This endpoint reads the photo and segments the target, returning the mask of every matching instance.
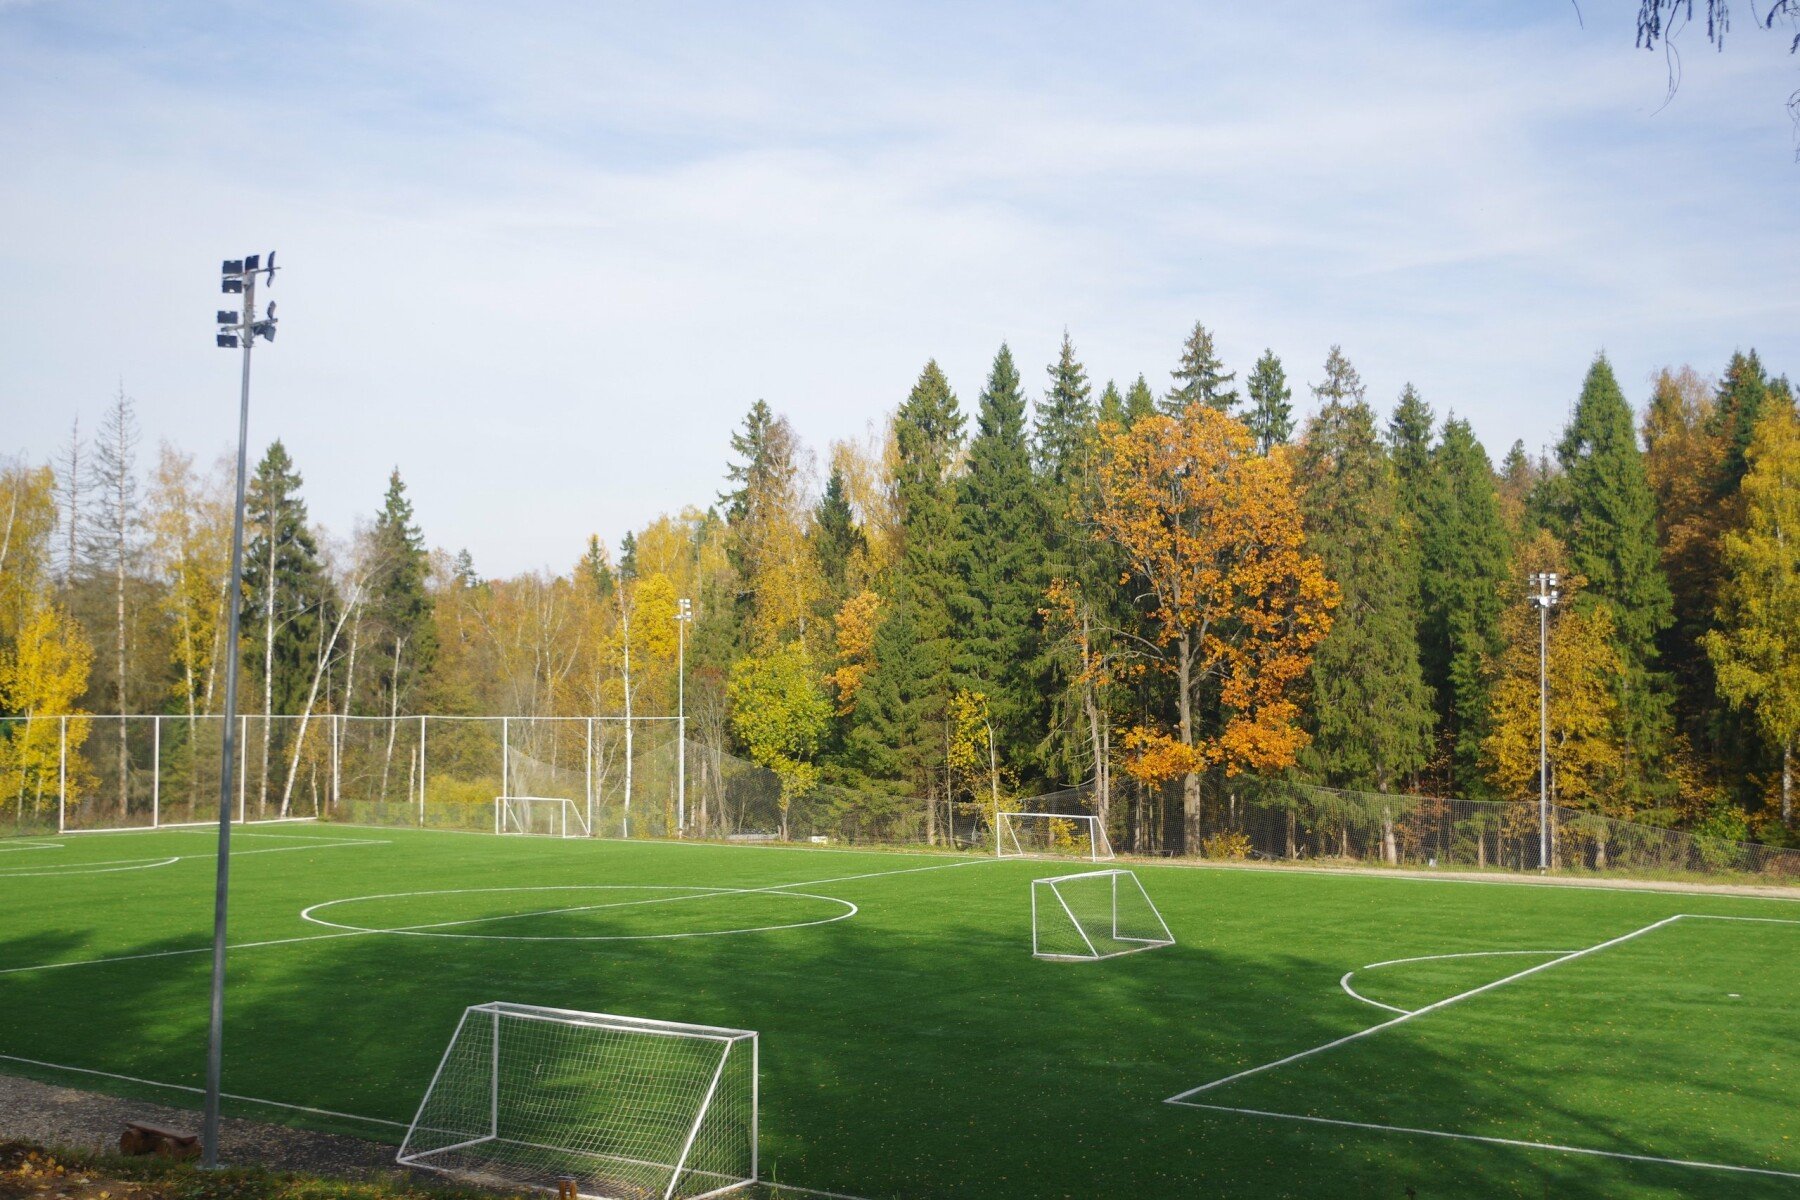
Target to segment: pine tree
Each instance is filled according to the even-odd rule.
[[[1271,349],[1265,349],[1245,383],[1251,407],[1245,421],[1261,452],[1267,454],[1274,446],[1288,443],[1294,429],[1291,400],[1293,395],[1280,360]]]
[[[1113,381],[1108,380],[1102,391],[1097,407],[1097,421],[1122,425],[1126,423],[1124,398]]]
[[[427,549],[399,472],[395,467],[371,533],[371,570],[366,585],[366,616],[376,711],[392,716],[406,707],[406,701],[431,667],[437,649],[431,599],[426,586],[429,564]]]
[[[1002,745],[1011,748],[1023,743],[1031,729],[1043,727],[1042,701],[1027,672],[1037,652],[1041,623],[1038,613],[1047,584],[1045,527],[1050,519],[1040,502],[1025,432],[1025,401],[1011,351],[1003,344],[996,356],[979,403],[976,435],[968,447],[967,472],[956,485],[957,522],[961,537],[961,587],[968,598],[970,618],[962,633],[961,682],[985,694]],[[1081,445],[1082,429],[1068,429],[1073,447]]]
[[[803,636],[812,609],[816,582],[806,559],[804,542],[808,515],[800,489],[801,453],[800,441],[785,417],[776,416],[760,398],[746,416],[742,431],[732,435],[730,446],[739,459],[728,464],[727,477],[736,486],[721,495],[729,531],[728,556],[737,574],[736,616],[747,645],[769,652],[794,636]]]
[[[1341,350],[1341,346],[1335,344],[1330,347],[1324,367],[1324,378],[1319,384],[1310,386],[1310,391],[1322,407],[1335,403],[1342,405],[1362,402],[1367,392],[1359,374]]]
[[[1343,597],[1333,616],[1331,631],[1314,653],[1311,669],[1313,694],[1312,745],[1302,752],[1302,763],[1328,785],[1388,791],[1401,785],[1427,762],[1432,718],[1430,693],[1423,679],[1410,599],[1417,592],[1416,553],[1406,547],[1412,538],[1400,506],[1392,468],[1377,433],[1374,413],[1364,401],[1353,369],[1335,348],[1329,366],[1325,405],[1309,424],[1300,450],[1299,477],[1308,548],[1323,559],[1327,576],[1337,584]]]
[[[1630,727],[1627,734],[1642,769],[1653,777],[1666,746],[1669,727],[1668,687],[1658,668],[1657,640],[1672,621],[1672,600],[1657,546],[1654,498],[1636,439],[1633,415],[1603,354],[1590,369],[1572,418],[1556,450],[1562,473],[1554,495],[1561,501],[1554,516],[1568,546],[1571,571],[1589,582],[1576,603],[1608,603],[1613,613],[1615,642],[1625,669],[1620,701]]]
[[[1236,372],[1223,372],[1223,364],[1216,352],[1213,335],[1198,321],[1184,343],[1179,366],[1171,373],[1175,384],[1164,400],[1164,411],[1177,416],[1192,403],[1200,403],[1220,411],[1229,412],[1238,402],[1238,393],[1227,386],[1236,378]]]
[[[1441,440],[1432,453],[1427,478],[1421,482],[1418,512],[1421,555],[1421,655],[1426,681],[1435,694],[1441,731],[1450,754],[1451,784],[1457,796],[1479,796],[1486,782],[1481,749],[1488,732],[1490,682],[1483,664],[1500,652],[1499,625],[1510,567],[1511,541],[1490,461],[1468,421],[1451,418],[1445,422]]]

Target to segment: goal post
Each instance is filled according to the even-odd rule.
[[[756,1032],[492,1001],[465,1009],[396,1156],[399,1163],[449,1174],[487,1187],[554,1189],[572,1177],[581,1196],[605,1200],[691,1200],[720,1195],[757,1180],[758,1038]]]
[[[996,814],[995,831],[996,853],[998,857],[1064,857],[1098,861],[1112,860],[1114,855],[1103,826],[1098,818],[1091,815],[1001,811]]]
[[[1132,870],[1110,869],[1033,880],[1032,885],[1032,953],[1037,958],[1079,961],[1102,959],[1175,944],[1170,930]]]
[[[532,835],[556,837],[584,837],[590,834],[582,809],[571,799],[562,797],[498,796],[494,802],[495,832],[499,834]]]

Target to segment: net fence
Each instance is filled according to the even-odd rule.
[[[804,796],[785,797],[775,774],[707,742],[690,740],[683,751],[675,718],[369,716],[239,716],[232,815],[245,822],[314,819],[392,826],[492,831],[495,797],[506,794],[567,798],[595,837],[686,837],[994,850],[993,804],[986,797],[919,797],[896,790],[821,785]],[[1004,808],[1095,819],[1114,853],[1515,871],[1537,870],[1537,802],[1492,802],[1328,788],[1284,778],[1245,776],[1205,782],[1197,813],[1188,820],[1179,782],[1150,788],[1127,782],[1103,796],[1084,786],[1003,801]],[[224,723],[220,716],[84,716],[0,717],[0,835],[179,825],[216,820]],[[1553,871],[1800,883],[1800,851],[1736,841],[1553,805],[1549,825]]]
[[[399,1162],[442,1171],[488,1185],[555,1189],[562,1178],[574,1178],[581,1195],[627,1200],[707,1196],[748,1183],[756,1178],[756,1037],[754,1033],[492,1002],[466,1009],[399,1154]]]

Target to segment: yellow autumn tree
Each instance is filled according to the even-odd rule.
[[[1117,545],[1144,588],[1142,645],[1154,666],[1174,679],[1177,711],[1173,738],[1191,758],[1182,787],[1186,847],[1197,847],[1200,809],[1199,771],[1216,765],[1231,774],[1247,769],[1279,769],[1291,764],[1307,737],[1299,725],[1298,691],[1314,648],[1329,630],[1337,593],[1317,557],[1305,553],[1302,521],[1287,455],[1260,456],[1243,424],[1198,402],[1177,416],[1149,415],[1127,428],[1107,422],[1101,431],[1095,533]],[[1218,721],[1204,725],[1208,700],[1216,701]]]
[[[817,787],[819,775],[815,760],[829,724],[831,705],[820,687],[814,664],[804,644],[794,640],[764,655],[747,656],[733,665],[728,684],[732,728],[754,761],[775,773],[781,786],[778,801],[784,841],[788,838],[790,809],[794,800],[806,797]]]
[[[216,483],[197,474],[191,457],[164,443],[152,474],[146,516],[152,564],[167,586],[158,595],[158,604],[172,632],[171,653],[177,673],[169,688],[190,717],[204,710],[211,694],[225,608],[231,520],[229,506]]]
[[[9,723],[7,735],[0,738],[0,795],[10,799],[18,824],[37,823],[29,819],[54,805],[60,788],[66,783],[68,799],[74,803],[92,787],[85,758],[79,752],[88,738],[90,720],[78,706],[87,686],[94,651],[79,623],[60,607],[41,599],[24,618],[10,644],[0,648],[0,708],[26,719]],[[63,778],[65,725],[67,778]]]
[[[1583,577],[1566,575],[1567,551],[1553,535],[1542,531],[1517,554],[1513,579],[1522,581],[1532,572],[1555,571],[1563,575],[1561,601],[1551,610],[1548,635],[1548,757],[1552,803],[1617,816],[1629,815],[1621,805],[1631,757],[1619,697],[1619,682],[1625,667],[1614,644],[1614,617],[1605,604],[1578,605],[1572,602],[1587,584]],[[1508,596],[1501,620],[1502,651],[1487,664],[1494,683],[1490,695],[1490,731],[1481,747],[1492,783],[1503,796],[1522,801],[1536,798],[1539,778],[1539,614],[1520,591]]]
[[[855,711],[858,693],[867,674],[875,665],[874,648],[882,607],[882,597],[871,591],[863,591],[847,600],[834,618],[837,666],[825,679],[837,696],[837,715],[846,717]]]
[[[1725,573],[1717,615],[1720,627],[1706,635],[1705,646],[1716,671],[1719,695],[1733,706],[1752,709],[1760,730],[1780,756],[1779,810],[1783,824],[1794,827],[1795,751],[1800,738],[1800,420],[1789,405],[1774,405],[1755,427],[1747,456],[1748,470],[1741,484],[1742,523],[1724,536],[1722,554]]]

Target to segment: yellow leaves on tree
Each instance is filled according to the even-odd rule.
[[[1742,524],[1724,536],[1722,555],[1725,572],[1718,611],[1719,628],[1707,634],[1705,646],[1716,670],[1719,694],[1734,706],[1751,708],[1764,735],[1781,755],[1780,809],[1783,823],[1794,824],[1794,750],[1800,739],[1800,420],[1790,406],[1777,404],[1756,425],[1747,456],[1749,468],[1741,484]]]
[[[49,545],[57,521],[54,497],[55,480],[51,468],[14,465],[0,469],[0,647],[11,643],[48,590],[47,574]]]
[[[86,688],[94,652],[79,624],[61,608],[44,601],[37,604],[24,619],[11,643],[0,648],[0,707],[31,719],[14,724],[0,743],[0,796],[13,800],[18,816],[28,807],[41,808],[60,785],[62,715],[72,715],[67,725],[69,799],[78,799],[87,788],[85,757],[78,753],[88,737],[90,720],[76,707]]]
[[[1328,631],[1337,593],[1317,558],[1305,553],[1301,516],[1286,455],[1259,456],[1244,426],[1220,412],[1195,403],[1178,417],[1155,415],[1129,427],[1102,426],[1096,532],[1122,548],[1132,573],[1147,589],[1147,645],[1157,666],[1177,679],[1178,742],[1190,756],[1185,803],[1189,824],[1198,827],[1198,768],[1219,764],[1230,774],[1245,769],[1279,769],[1290,764],[1307,737],[1298,725],[1297,686],[1307,670],[1312,650]],[[1165,769],[1174,753],[1140,731],[1140,769]],[[1196,720],[1202,696],[1209,693],[1217,697],[1222,719],[1217,727],[1202,732]]]
[[[1553,803],[1620,816],[1621,783],[1629,767],[1629,749],[1624,739],[1618,687],[1624,665],[1614,645],[1614,619],[1607,605],[1573,603],[1586,582],[1581,576],[1564,576],[1562,601],[1551,611],[1548,642],[1549,718],[1548,755]],[[1502,651],[1490,665],[1494,678],[1490,704],[1490,733],[1482,744],[1493,784],[1507,797],[1530,800],[1537,793],[1539,761],[1539,618],[1537,610],[1515,595],[1501,613]],[[1514,578],[1538,571],[1566,571],[1566,551],[1552,535],[1542,531],[1519,552]]]
[[[727,688],[733,730],[756,762],[772,771],[780,781],[779,807],[782,815],[784,839],[790,802],[809,794],[818,784],[818,768],[812,761],[819,751],[830,720],[830,703],[818,684],[815,667],[803,642],[789,642],[764,655],[753,655],[738,661],[732,668]]]
[[[846,600],[834,619],[837,666],[825,679],[837,696],[837,715],[846,716],[855,711],[857,697],[866,676],[875,665],[874,647],[881,614],[882,598],[874,592],[864,591]]]
[[[212,690],[213,673],[225,614],[225,579],[228,569],[231,516],[220,487],[195,473],[192,457],[164,444],[152,476],[147,518],[152,558],[170,586],[158,597],[162,612],[173,632],[171,655],[178,672],[170,688],[189,713],[201,711]]]
[[[1155,785],[1190,774],[1204,765],[1200,755],[1194,750],[1164,731],[1144,726],[1132,726],[1123,731],[1121,742],[1125,752],[1122,767],[1128,776],[1146,785]]]

